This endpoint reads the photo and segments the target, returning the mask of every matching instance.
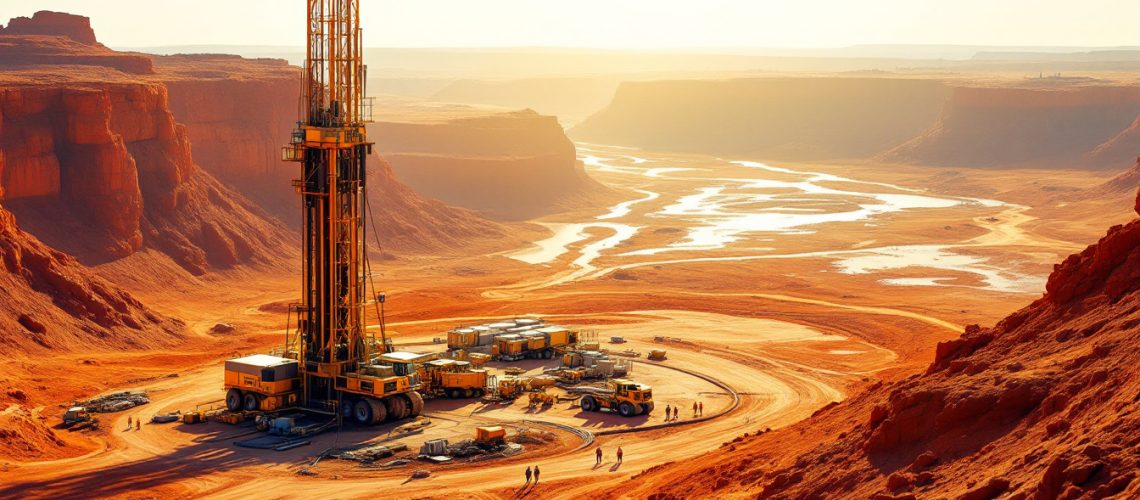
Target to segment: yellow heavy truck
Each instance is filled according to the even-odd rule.
[[[536,359],[552,359],[559,350],[570,347],[577,342],[578,334],[566,327],[557,325],[549,325],[524,332],[498,336],[492,346],[491,354],[493,358],[503,361],[515,361],[527,358]]]
[[[486,370],[473,368],[470,362],[450,359],[435,359],[417,365],[420,369],[422,383],[420,392],[426,396],[456,399],[463,398],[481,397],[486,394],[488,383],[488,374]]]
[[[582,410],[589,412],[604,410],[609,410],[617,413],[624,417],[630,417],[651,413],[654,408],[651,387],[625,379],[613,379],[608,381],[606,387],[589,389],[587,393],[582,396],[580,404]]]
[[[387,420],[396,420],[419,415],[423,408],[423,397],[414,391],[420,386],[419,377],[414,362],[403,359],[397,352],[381,356],[398,355],[376,363],[360,366],[357,370],[335,377],[334,382],[340,397],[340,412],[360,424],[375,424]],[[227,408],[232,411],[247,410],[271,411],[296,406],[302,391],[298,360],[259,354],[226,361],[224,375]]]
[[[297,360],[268,355],[258,354],[225,361],[224,382],[226,393],[225,401],[228,409],[232,411],[249,410],[271,411],[296,405],[299,388],[298,364]]]

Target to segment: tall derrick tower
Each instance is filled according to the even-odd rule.
[[[366,290],[367,259],[364,218],[367,209],[365,160],[373,145],[367,141],[365,123],[369,121],[370,104],[365,95],[366,70],[362,58],[359,0],[307,0],[307,53],[300,99],[300,120],[290,143],[283,148],[283,160],[301,163],[301,178],[292,181],[302,200],[302,300],[294,309],[297,316],[296,334],[287,333],[284,357],[257,355],[228,360],[224,371],[227,409],[272,411],[297,406],[334,413],[365,425],[420,415],[423,408],[419,376],[413,359],[400,353],[389,353],[381,359],[376,350],[390,351],[381,323],[382,345],[365,341],[364,306],[373,303]]]
[[[364,307],[370,300],[366,293],[364,213],[366,181],[365,160],[373,145],[367,141],[365,124],[369,115],[364,94],[365,76],[358,0],[307,0],[307,52],[300,102],[300,121],[285,152],[285,159],[302,163],[302,177],[293,182],[302,197],[303,223],[302,301],[298,313],[298,360],[301,364],[302,403],[336,399],[336,378],[356,370],[358,364],[367,359],[364,337]]]

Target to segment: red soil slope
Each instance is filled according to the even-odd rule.
[[[150,310],[129,294],[94,274],[71,257],[52,249],[17,227],[15,217],[0,205],[0,343],[7,352],[56,352],[86,349],[154,348],[171,345],[182,337],[182,326],[180,322],[164,318]]]
[[[397,175],[416,191],[442,200],[447,203],[483,212],[500,219],[519,220],[585,206],[613,196],[609,190],[587,176],[576,156],[576,149],[554,117],[540,115],[530,110],[502,113],[485,112],[480,115],[453,117],[444,112],[411,118],[397,118],[380,121],[369,128],[380,152],[392,165]]]
[[[1095,165],[1106,165],[1118,164],[1122,158],[1140,155],[1140,116],[1131,125],[1131,126],[1097,147],[1085,156],[1085,160],[1089,163]]]
[[[1140,347],[1140,220],[1124,226],[1114,226],[1100,242],[1060,263],[1049,278],[1046,296],[989,328],[970,327],[961,338],[940,344],[928,371],[891,384],[877,384],[847,401],[827,407],[809,419],[783,431],[741,437],[707,457],[645,472],[636,494],[658,498],[743,495],[767,498],[999,498],[1140,498],[1137,470],[1140,459]]]

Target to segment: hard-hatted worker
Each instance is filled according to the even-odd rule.
[[[596,465],[600,465],[602,463],[603,453],[603,452],[600,445],[596,448],[595,456],[596,454]]]
[[[539,466],[536,465],[534,468],[534,482],[536,486],[539,481],[540,471]]]
[[[619,446],[616,451],[617,461],[618,463],[622,463],[623,459],[623,451],[621,447]]]
[[[703,417],[703,401],[699,403],[699,415]]]
[[[698,403],[695,401],[694,401],[692,409],[693,409],[693,415],[695,418],[698,414]]]
[[[532,475],[532,470],[530,466],[528,466],[525,472],[526,482],[526,484],[530,484]]]

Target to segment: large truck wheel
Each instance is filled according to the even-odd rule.
[[[462,396],[461,395],[460,389],[456,388],[452,388],[447,390],[447,397],[451,399],[458,399]]]
[[[652,412],[654,408],[654,404],[652,403],[648,403],[646,404],[642,404],[641,406],[644,414],[648,414]]]
[[[243,397],[243,405],[245,410],[250,411],[258,410],[260,406],[260,399],[258,395],[254,393],[246,392]]]
[[[593,412],[598,410],[598,404],[596,400],[593,396],[584,396],[581,402],[581,406],[582,410],[589,412]]]
[[[231,411],[240,411],[243,407],[243,393],[238,389],[232,388],[227,391],[225,400],[227,409]]]
[[[409,412],[408,401],[402,397],[396,396],[385,398],[384,403],[387,408],[388,418],[394,421],[406,418]]]
[[[424,398],[417,392],[414,391],[407,394],[406,396],[409,401],[410,417],[416,417],[422,414],[424,405]]]
[[[376,400],[371,398],[357,399],[353,404],[353,419],[358,423],[364,425],[370,425],[378,422],[384,419],[386,415],[386,411],[383,405]]]
[[[619,405],[618,409],[619,413],[623,417],[632,417],[636,415],[636,408],[631,404],[627,402],[624,402]]]
[[[469,388],[465,390],[465,397],[467,398],[471,398],[475,396],[475,389],[473,388]]]

